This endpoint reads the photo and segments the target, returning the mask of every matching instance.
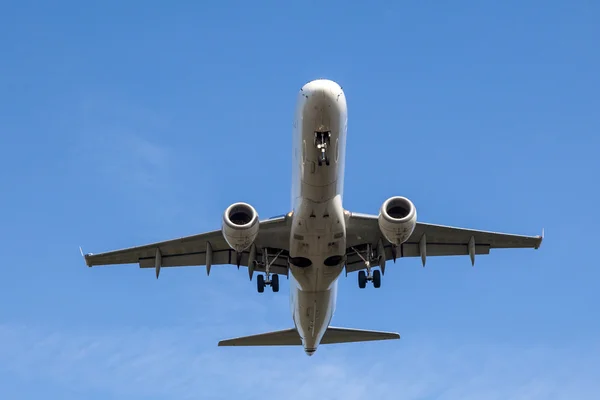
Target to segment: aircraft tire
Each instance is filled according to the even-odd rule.
[[[380,270],[374,270],[373,273],[373,285],[375,288],[379,288],[381,285],[381,274]]]
[[[364,289],[366,286],[367,279],[366,276],[366,272],[362,270],[358,272],[358,282],[359,288]]]

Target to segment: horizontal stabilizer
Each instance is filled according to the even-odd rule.
[[[283,330],[277,331],[254,335],[224,340],[220,341],[218,345],[221,346],[274,346],[297,345],[301,345],[302,343],[301,339],[296,329],[287,329]]]
[[[375,331],[354,329],[334,327],[329,327],[325,333],[320,344],[348,343],[351,342],[360,342],[395,339],[400,339],[400,335],[398,333],[390,332]]]
[[[301,345],[302,341],[295,328],[283,330],[248,336],[219,341],[219,346],[274,346]],[[399,339],[400,335],[396,333],[343,328],[333,327],[329,327],[321,340],[321,344],[328,344],[373,341],[380,340]]]

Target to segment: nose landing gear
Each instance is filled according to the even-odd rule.
[[[328,167],[330,164],[328,153],[328,149],[330,144],[331,133],[329,131],[321,132],[315,132],[314,143],[315,147],[319,150],[319,154],[318,165],[322,167],[323,161]]]

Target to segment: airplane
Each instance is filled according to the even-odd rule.
[[[257,290],[261,294],[269,285],[274,293],[279,291],[279,276],[285,276],[290,280],[289,299],[294,328],[219,341],[218,346],[302,346],[306,355],[313,355],[320,344],[327,344],[395,339],[401,338],[398,333],[334,327],[330,325],[336,306],[338,280],[342,275],[357,272],[359,288],[364,289],[368,282],[378,289],[388,261],[406,257],[420,257],[424,267],[428,256],[468,255],[473,266],[477,255],[489,254],[491,249],[512,248],[539,248],[545,235],[526,236],[437,225],[418,221],[416,208],[412,201],[403,196],[393,196],[384,201],[377,215],[363,214],[343,209],[343,194],[347,129],[347,104],[344,92],[338,83],[327,79],[316,79],[305,84],[298,93],[293,128],[293,165],[291,195],[292,208],[287,214],[262,220],[253,206],[244,202],[237,202],[226,208],[222,217],[221,229],[165,241],[96,254],[84,254],[87,267],[115,264],[138,264],[142,268],[155,268],[157,279],[162,267],[205,266],[209,276],[213,265],[233,265],[246,267],[251,281],[255,273]]]

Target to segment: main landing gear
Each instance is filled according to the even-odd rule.
[[[360,270],[358,273],[358,282],[359,288],[363,289],[366,287],[367,281],[372,281],[374,288],[380,288],[381,284],[381,270],[372,270],[371,262],[378,261],[378,258],[374,258],[372,248],[370,244],[368,244],[365,252],[366,254],[366,259],[359,251],[352,247],[352,249],[362,260],[365,264],[366,270]]]
[[[362,270],[358,272],[358,280],[359,288],[364,289],[366,286],[367,281],[372,281],[375,288],[379,288],[381,285],[381,271],[379,270],[375,270],[373,271],[371,276],[368,276],[366,272]]]
[[[318,165],[322,167],[323,161],[328,167],[330,164],[328,153],[328,149],[330,144],[331,133],[328,131],[324,132],[315,132],[314,144],[319,151]]]
[[[257,276],[257,289],[259,293],[263,293],[266,285],[272,286],[271,287],[273,292],[278,292],[279,290],[279,277],[277,274],[273,274],[270,278],[266,278],[269,280],[265,280],[265,276],[261,274]]]
[[[269,259],[268,252],[265,247],[262,252],[263,262],[256,262],[257,266],[265,268],[265,275],[261,274],[257,276],[257,289],[259,293],[263,293],[266,286],[271,286],[273,292],[279,292],[279,277],[276,273],[271,275],[270,268],[284,250],[280,250],[270,262]]]

